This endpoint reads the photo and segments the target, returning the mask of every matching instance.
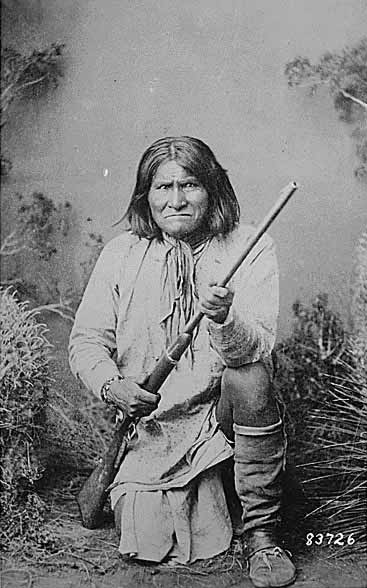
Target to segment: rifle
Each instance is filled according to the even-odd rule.
[[[108,489],[118,471],[126,451],[135,423],[128,415],[123,415],[123,420],[116,426],[112,440],[105,454],[84,484],[77,498],[83,525],[87,528],[92,529],[99,527],[103,520],[103,510],[107,497]],[[145,390],[156,394],[190,344],[194,331],[204,316],[203,312],[198,312],[186,325],[183,331],[171,345],[162,354],[153,371],[143,386]],[[217,286],[225,287],[248,255],[275,219],[299,186],[296,182],[291,182],[281,192],[277,201],[257,228],[255,233],[248,241],[244,250],[238,259]]]

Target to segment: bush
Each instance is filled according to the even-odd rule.
[[[74,273],[70,248],[71,233],[76,230],[74,214],[71,204],[67,201],[57,204],[49,197],[39,192],[34,192],[28,196],[17,194],[15,200],[17,205],[15,218],[10,224],[13,228],[2,241],[0,251],[2,266],[1,286],[13,285],[21,299],[40,306],[37,310],[53,312],[69,321],[73,320],[75,308],[79,305],[83,293],[97,259],[104,245],[102,236],[93,230],[91,224],[85,235],[83,246],[84,251],[78,253],[79,261],[79,272]],[[93,223],[92,219],[88,216],[87,223]]]
[[[365,515],[367,511],[367,489],[366,466],[367,432],[367,249],[367,232],[363,232],[356,250],[356,259],[352,293],[351,313],[352,317],[352,330],[348,337],[343,362],[340,358],[338,362],[343,377],[337,377],[333,373],[329,379],[325,403],[311,414],[312,424],[308,427],[316,433],[311,462],[307,481],[310,491],[317,492],[321,503],[318,510],[327,517],[330,530],[343,533],[344,537],[353,532],[355,542],[344,549],[349,552],[353,549],[358,554],[367,554],[367,532],[365,522]]]
[[[16,199],[17,203],[16,215],[11,232],[4,239],[1,246],[1,253],[3,265],[3,272],[2,279],[7,285],[11,284],[17,288],[18,295],[41,304],[59,303],[60,309],[65,295],[65,268],[66,264],[64,243],[69,234],[72,218],[71,204],[67,202],[56,205],[52,199],[39,192],[35,192],[28,198],[18,194]],[[64,306],[66,311],[68,305],[66,300]]]
[[[367,531],[365,523],[367,508],[366,452],[367,444],[367,371],[360,369],[360,364],[356,363],[352,345],[351,344],[349,361],[343,365],[345,375],[343,379],[331,378],[325,404],[311,413],[312,427],[316,433],[312,457],[310,464],[305,464],[303,470],[307,472],[306,483],[307,492],[318,496],[320,504],[313,514],[322,513],[327,519],[328,532],[342,533],[345,539],[353,532],[354,544],[345,546],[347,552],[354,551],[360,554],[367,553]]]
[[[44,517],[45,505],[37,494],[36,485],[42,474],[43,467],[38,454],[41,431],[50,380],[48,370],[50,345],[45,337],[45,327],[37,322],[33,313],[28,310],[27,304],[18,302],[14,294],[7,290],[0,290],[1,308],[1,331],[2,349],[0,366],[1,370],[1,385],[0,408],[1,419],[0,440],[0,456],[1,460],[0,477],[1,492],[0,503],[3,514],[0,536],[9,549],[14,542],[31,538],[41,542],[46,540],[42,534],[41,525]]]
[[[92,471],[97,464],[100,457],[107,448],[113,429],[113,418],[115,411],[112,409],[108,410],[103,404],[96,399],[91,398],[89,393],[82,389],[78,389],[78,397],[70,389],[62,390],[52,389],[53,398],[47,406],[44,435],[47,448],[45,459],[47,466],[47,474],[54,483],[58,483],[58,479],[71,474],[76,477],[84,477]]]
[[[305,428],[305,421],[311,410],[321,406],[325,399],[331,376],[343,377],[344,368],[346,333],[343,323],[338,314],[329,308],[327,294],[320,294],[314,298],[309,306],[297,301],[293,305],[294,321],[292,334],[277,346],[276,355],[278,366],[275,384],[277,393],[287,407],[288,430],[296,449],[305,449],[303,445],[309,443],[312,438],[310,430]]]
[[[352,300],[351,307],[352,321],[351,350],[357,364],[361,370],[367,370],[367,228],[360,238],[356,250],[356,261],[354,271],[354,278],[352,288]]]
[[[360,165],[354,170],[355,176],[361,180],[367,180],[367,129],[366,122],[367,100],[367,37],[365,37],[351,47],[347,47],[340,52],[327,52],[314,64],[306,57],[298,56],[286,65],[285,72],[289,87],[302,86],[308,86],[312,95],[321,87],[327,88],[334,101],[334,106],[340,116],[341,120],[351,125],[353,130],[351,134],[356,143],[356,154],[360,161]]]
[[[347,333],[339,316],[328,308],[327,295],[318,295],[309,306],[296,302],[293,307],[295,318],[292,335],[277,348],[277,355],[279,364],[276,383],[278,393],[286,403],[291,436],[291,453],[301,469],[306,496],[318,504],[310,514],[310,518],[324,516],[323,527],[327,526],[328,532],[342,533],[345,540],[352,533],[351,545],[345,542],[341,552],[363,554],[367,553],[367,535],[364,516],[367,510],[366,454],[367,438],[367,233],[365,232],[359,241],[356,251],[356,259],[351,301],[352,329]]]

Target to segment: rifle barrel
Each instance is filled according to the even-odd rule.
[[[266,231],[279,214],[294,193],[299,187],[296,181],[292,181],[281,191],[277,201],[265,217],[261,223],[257,226],[255,234],[250,238],[243,252],[226,274],[223,279],[219,282],[218,286],[225,287],[243,262]],[[200,322],[204,316],[202,312],[198,312],[186,325],[183,332],[189,334],[191,334]]]

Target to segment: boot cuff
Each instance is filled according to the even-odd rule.
[[[235,434],[249,436],[264,436],[269,434],[276,433],[282,430],[282,421],[281,418],[278,422],[264,427],[253,427],[233,424],[233,429]]]

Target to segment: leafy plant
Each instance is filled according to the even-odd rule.
[[[42,524],[45,512],[45,505],[37,494],[36,485],[43,472],[43,466],[39,458],[40,434],[42,427],[50,381],[49,370],[50,346],[45,336],[46,330],[45,326],[38,323],[26,303],[20,303],[9,289],[0,291],[1,309],[0,313],[1,321],[0,331],[2,343],[2,352],[0,362],[0,417],[1,421],[0,436],[0,476],[2,521],[0,537],[8,548],[15,542],[25,541],[29,538],[45,541],[42,532]]]
[[[306,440],[307,432],[304,427],[304,420],[310,410],[323,402],[330,375],[341,376],[343,371],[340,361],[345,355],[345,347],[346,335],[342,320],[337,313],[331,310],[328,305],[328,298],[326,294],[320,294],[314,298],[309,306],[297,301],[293,305],[294,322],[292,334],[277,346],[276,353],[278,368],[275,383],[278,394],[286,404],[289,421],[290,433],[298,443]]]
[[[279,382],[279,391],[289,403],[289,411],[293,418],[293,441],[299,453],[303,455],[302,471],[307,494],[318,499],[318,506],[308,516],[325,516],[329,531],[341,532],[345,537],[353,533],[354,544],[341,549],[349,553],[353,550],[359,554],[367,554],[367,535],[365,525],[365,515],[367,508],[366,458],[367,432],[367,237],[366,231],[360,239],[356,253],[356,262],[351,304],[352,330],[347,333],[338,317],[328,311],[324,303],[313,303],[311,309],[295,304],[296,325],[294,333],[280,350],[281,366]],[[322,86],[328,88],[341,119],[352,127],[352,135],[356,142],[356,153],[361,163],[354,172],[359,179],[367,179],[367,38],[339,53],[325,53],[315,65],[306,57],[298,57],[288,64],[285,71],[289,86],[309,86],[312,95]]]
[[[9,262],[3,264],[3,284],[13,284],[22,296],[32,299],[42,305],[37,310],[50,310],[58,313],[65,318],[71,319],[73,313],[70,306],[71,300],[62,295],[60,288],[61,277],[60,272],[56,272],[58,258],[62,257],[63,243],[69,232],[71,221],[71,206],[69,202],[57,205],[48,197],[38,192],[34,192],[30,197],[25,198],[21,195],[17,196],[19,201],[14,228],[5,238],[1,244],[0,255]]]
[[[10,107],[15,101],[20,99],[28,91],[42,88],[46,89],[50,84],[55,86],[62,75],[62,62],[61,58],[64,47],[64,44],[58,43],[54,43],[42,50],[35,50],[28,55],[24,55],[12,47],[4,47],[1,52],[1,128],[8,120]]]
[[[307,57],[297,57],[286,65],[285,72],[289,87],[302,86],[307,86],[313,96],[320,86],[327,87],[334,101],[334,105],[342,120],[350,124],[353,129],[352,133],[356,143],[356,152],[361,164],[355,169],[355,175],[361,179],[367,179],[367,37],[360,40],[356,45],[344,49],[341,53],[331,52],[325,53],[316,64],[312,64]]]
[[[6,237],[1,247],[1,254],[7,256],[16,254],[25,249],[35,252],[40,259],[49,260],[57,251],[55,244],[55,234],[59,233],[63,238],[67,236],[70,224],[70,212],[71,206],[69,202],[56,206],[52,199],[38,192],[34,192],[31,197],[25,198],[19,194],[17,196],[19,203],[16,218],[16,225],[12,232]]]
[[[80,263],[82,282],[82,291],[80,297],[84,291],[84,289],[89,280],[91,273],[102,250],[104,246],[104,243],[102,235],[93,231],[94,230],[89,230],[87,234],[87,238],[84,243],[84,245],[88,253],[86,258],[81,261]],[[92,224],[92,219],[88,216],[87,221]]]
[[[352,318],[352,324],[351,347],[355,361],[362,369],[367,369],[367,228],[359,239],[356,249],[356,261],[354,271],[354,278],[352,288],[351,312]]]
[[[34,96],[48,90],[50,86],[55,87],[63,73],[62,53],[63,55],[64,45],[60,43],[54,43],[42,50],[35,50],[28,55],[24,55],[12,47],[4,47],[1,52],[1,90],[0,113],[0,127],[3,128],[8,121],[13,105],[22,98],[29,96]],[[8,175],[12,167],[12,163],[8,156],[1,152],[1,176]]]
[[[290,416],[291,432],[291,453],[301,469],[306,496],[318,504],[307,516],[311,518],[323,517],[323,526],[327,525],[328,532],[343,533],[344,537],[352,535],[352,544],[346,544],[345,553],[353,551],[358,554],[367,553],[367,536],[364,520],[367,504],[366,456],[367,442],[367,241],[365,232],[358,242],[352,293],[352,330],[347,332],[337,314],[329,309],[326,295],[318,295],[309,307],[297,302],[293,308],[295,316],[293,333],[278,349],[279,367],[276,381],[278,392],[286,402]]]
[[[308,493],[318,496],[319,505],[309,516],[320,514],[327,518],[328,531],[342,533],[346,537],[352,532],[354,536],[353,550],[360,554],[367,553],[367,530],[365,524],[365,514],[367,510],[367,489],[366,466],[367,436],[367,372],[361,369],[355,358],[351,346],[349,362],[343,365],[344,377],[340,379],[334,377],[330,379],[323,406],[312,411],[307,427],[315,431],[313,450],[310,454],[311,462],[302,466],[305,475],[305,483]],[[348,545],[348,552],[352,547]]]

